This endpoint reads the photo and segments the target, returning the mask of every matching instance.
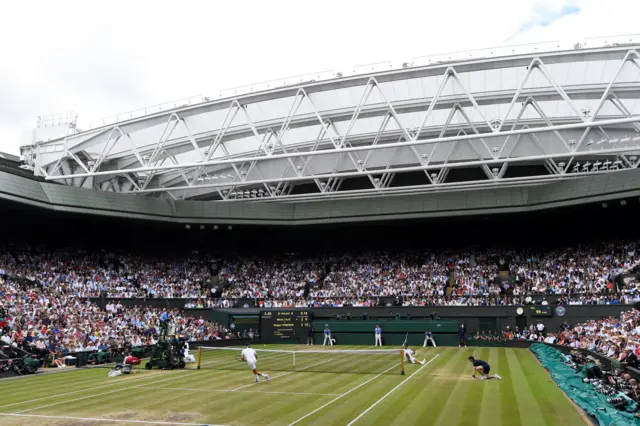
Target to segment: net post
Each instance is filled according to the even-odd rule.
[[[197,367],[198,371],[201,367],[201,347],[198,347],[197,350],[197,361],[196,359]]]
[[[404,352],[401,348],[400,352],[400,356],[401,360],[400,359],[401,371],[401,375],[405,375],[404,362]]]

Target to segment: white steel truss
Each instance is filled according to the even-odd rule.
[[[365,79],[338,81],[325,86],[313,84],[265,93],[257,98],[244,97],[182,108],[23,148],[35,168],[35,173],[67,184],[117,192],[166,196],[176,199],[200,198],[227,201],[285,201],[449,191],[473,188],[538,184],[639,167],[640,160],[640,54],[637,46],[524,57],[504,58],[500,61],[453,64],[369,76]],[[517,71],[519,80],[507,90],[472,90],[473,73],[486,73],[496,68]],[[585,82],[569,80],[560,85],[561,66],[589,62],[593,67],[616,66],[611,78]],[[438,82],[419,96],[397,95],[403,83],[410,86],[418,71],[428,74]],[[267,105],[283,111],[274,118],[259,111]],[[201,126],[211,114],[218,114],[215,126]],[[347,90],[355,101],[340,102]],[[328,105],[323,100],[333,92],[336,98]],[[146,132],[154,128],[158,130],[151,138]],[[60,149],[47,151],[47,147],[60,145]],[[236,149],[241,140],[248,148]]]

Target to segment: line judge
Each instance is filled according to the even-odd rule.
[[[374,347],[381,346],[382,348],[382,330],[379,325],[376,325],[375,330],[375,343]]]

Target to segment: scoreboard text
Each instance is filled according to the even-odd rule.
[[[261,336],[269,340],[286,339],[298,339],[306,336],[306,332],[309,322],[308,318],[310,314],[306,311],[263,311],[261,314]]]

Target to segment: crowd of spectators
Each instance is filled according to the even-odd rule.
[[[202,317],[185,316],[180,310],[166,310],[140,306],[124,306],[120,303],[110,302],[102,309],[95,303],[77,296],[71,288],[61,285],[42,285],[31,279],[10,277],[5,274],[0,277],[0,344],[13,346],[37,353],[44,357],[49,355],[52,360],[59,359],[69,353],[155,345],[161,333],[161,319],[163,315],[168,317],[176,335],[184,336],[191,340],[203,340],[224,339],[233,337],[233,332],[226,327],[206,320]]]
[[[638,265],[640,254],[635,243],[618,242],[538,253],[495,251],[467,253],[384,253],[304,257],[289,255],[278,258],[250,258],[234,257],[214,259],[194,253],[186,258],[163,259],[113,253],[77,250],[48,250],[26,247],[8,247],[0,250],[0,308],[8,313],[2,338],[18,344],[49,348],[63,352],[122,345],[126,342],[135,345],[153,344],[157,336],[161,311],[145,307],[126,307],[119,303],[109,303],[104,310],[87,299],[102,296],[109,298],[183,298],[187,308],[244,307],[255,305],[267,308],[295,307],[450,306],[481,306],[539,304],[626,304],[640,301],[640,284],[633,279],[616,286],[612,277]],[[226,338],[230,331],[204,320],[172,312],[177,324],[177,332],[197,340]],[[501,264],[498,259],[507,259],[511,278],[498,286]]]
[[[640,253],[635,244],[618,242],[535,253],[508,251],[488,251],[472,253],[377,253],[354,255],[302,257],[289,255],[278,258],[253,258],[231,257],[216,260],[198,255],[180,259],[154,259],[132,255],[74,250],[47,251],[30,248],[0,250],[0,270],[11,276],[37,281],[44,287],[64,288],[68,294],[79,297],[140,298],[187,298],[188,307],[231,307],[233,300],[244,299],[258,300],[273,307],[306,306],[318,303],[331,306],[370,306],[380,299],[398,298],[406,306],[441,305],[514,305],[545,301],[545,296],[558,296],[563,304],[580,304],[633,303],[640,299],[640,283],[633,281],[624,283],[621,294],[615,294],[614,276],[639,264]],[[500,263],[499,259],[509,259],[510,280],[506,286],[499,285]],[[449,289],[451,271],[454,285]]]
[[[638,367],[638,356],[640,356],[640,310],[631,310],[621,313],[620,317],[611,317],[591,320],[587,322],[564,327],[556,336],[556,343],[578,349],[586,349],[616,360],[627,363],[634,367]]]

